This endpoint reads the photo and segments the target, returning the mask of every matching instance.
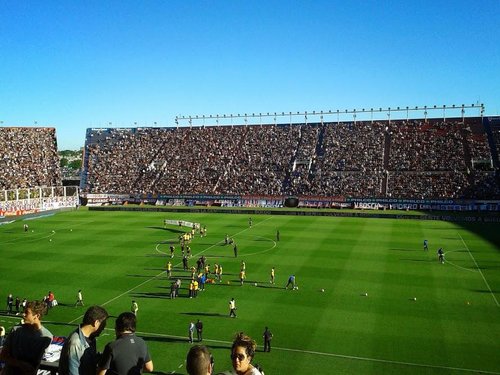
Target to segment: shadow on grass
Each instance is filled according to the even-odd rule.
[[[148,226],[147,229],[152,229],[165,231],[175,233],[185,233],[186,231],[181,229],[165,228],[166,227],[156,226]]]
[[[175,337],[171,337],[147,336],[141,335],[141,339],[142,338],[146,341],[150,341],[168,343],[188,343],[188,338]]]
[[[283,290],[286,288],[283,286],[278,286],[271,284],[258,284],[257,287],[267,289],[274,289]]]
[[[487,289],[471,289],[471,291],[479,293],[491,294],[491,293],[495,294],[500,293],[500,290],[491,290],[491,291]]]
[[[130,295],[134,298],[153,298],[166,299],[170,299],[170,293],[160,293],[146,292],[144,293],[133,293]]]
[[[129,277],[142,278],[148,278],[148,279],[156,277],[156,278],[161,279],[161,277],[157,275],[148,275],[132,274],[128,274],[125,276]]]
[[[228,317],[228,314],[213,313],[201,312],[182,312],[181,315],[198,316],[202,316],[219,317]]]
[[[388,250],[393,251],[399,251],[414,252],[419,250],[413,249],[397,248],[392,248]]]
[[[209,259],[218,258],[236,258],[238,257],[234,257],[234,254],[231,249],[231,253],[230,255],[212,254],[207,254],[206,253],[205,258]]]

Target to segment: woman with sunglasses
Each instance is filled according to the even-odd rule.
[[[254,356],[256,349],[256,342],[242,332],[239,332],[236,336],[233,342],[231,352],[231,356],[232,364],[234,371],[237,375],[263,375],[263,373],[256,368],[251,362]]]

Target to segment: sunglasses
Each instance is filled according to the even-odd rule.
[[[247,357],[243,354],[231,354],[231,356],[230,356],[232,360],[234,360],[239,359],[237,360],[242,361]]]

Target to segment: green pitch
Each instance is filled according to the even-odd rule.
[[[98,340],[100,349],[114,337],[114,317],[130,308],[132,299],[138,301],[138,334],[147,340],[157,374],[185,374],[184,358],[191,345],[187,343],[188,323],[200,319],[204,322],[204,342],[214,354],[216,372],[230,369],[230,342],[236,332],[244,331],[256,340],[262,351],[262,332],[267,325],[274,334],[272,353],[257,352],[254,362],[260,363],[267,374],[464,374],[478,372],[500,374],[500,224],[460,224],[434,221],[253,215],[253,227],[249,228],[249,215],[224,214],[110,212],[91,212],[83,209],[27,221],[22,221],[0,226],[1,271],[0,292],[4,301],[8,293],[27,299],[41,299],[51,289],[59,303],[45,318],[45,325],[56,335],[66,336],[80,320],[87,306],[97,304],[105,306],[112,316],[105,331]],[[188,272],[183,272],[178,241],[180,227],[162,225],[165,218],[199,222],[207,226],[207,237],[197,235],[191,244],[193,255],[190,265],[202,254],[212,264],[223,264],[223,282],[210,285],[194,299],[186,298]],[[173,275],[182,279],[181,297],[174,300],[169,299],[170,283],[164,272],[170,241],[176,244]],[[232,247],[223,244],[226,233],[237,242],[239,257],[234,259]],[[239,270],[242,259],[246,262],[247,278],[245,285],[239,286]],[[2,310],[1,323],[8,329],[20,318],[6,315]],[[287,277],[296,274],[298,290],[284,290]],[[237,319],[229,318],[228,302],[233,296],[236,300]],[[74,307],[78,289],[83,291],[85,307]],[[437,263],[437,247],[444,247],[446,264]],[[269,284],[270,269],[275,266],[276,284]],[[423,252],[423,239],[429,240],[429,252]],[[30,232],[23,232],[23,223],[28,223]],[[277,228],[281,238],[276,242]]]

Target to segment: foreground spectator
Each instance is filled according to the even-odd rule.
[[[0,360],[5,361],[5,367],[1,375],[36,375],[44,353],[50,344],[53,337],[52,333],[43,327],[41,319],[46,312],[47,308],[46,304],[40,301],[32,301],[27,303],[23,316],[24,324],[14,327],[7,337],[0,353]]]
[[[87,310],[83,318],[82,324],[74,331],[70,334],[68,338],[65,342],[61,352],[59,363],[59,375],[95,375],[97,367],[97,356],[96,339],[105,328],[108,315],[107,311],[103,308],[99,306],[90,306]]]
[[[235,372],[229,372],[227,371],[222,374],[252,375],[262,375],[262,372],[255,366],[251,363],[254,357],[256,349],[256,342],[242,332],[239,332],[236,336],[233,342],[231,351],[231,355],[232,365]]]
[[[115,325],[116,340],[107,344],[98,365],[97,375],[102,375],[106,374],[108,369],[111,374],[128,375],[141,374],[143,371],[148,372],[153,372],[153,362],[150,356],[147,346],[143,339],[135,335],[136,327],[136,316],[131,312],[124,312],[117,317]]]
[[[189,375],[209,375],[213,374],[214,366],[214,362],[213,357],[207,347],[202,345],[195,345],[189,350],[186,361],[186,369]]]

